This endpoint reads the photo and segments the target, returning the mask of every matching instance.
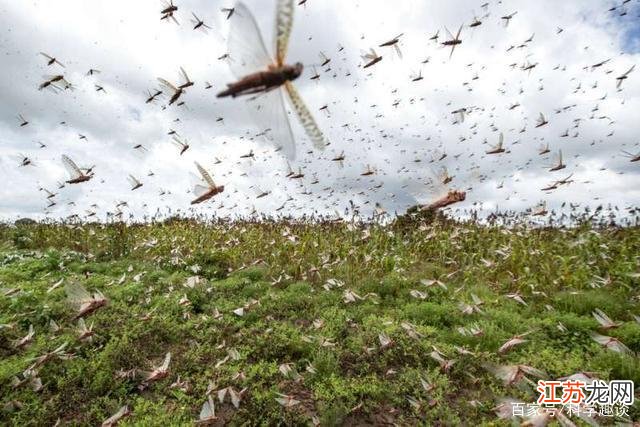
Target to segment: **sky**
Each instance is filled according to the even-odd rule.
[[[0,87],[0,166],[5,183],[0,188],[0,219],[81,217],[104,218],[110,211],[141,219],[157,212],[233,216],[261,213],[275,215],[342,214],[351,203],[366,217],[378,206],[390,213],[401,213],[416,203],[427,203],[453,189],[467,191],[467,200],[451,208],[459,212],[469,209],[526,211],[544,201],[551,210],[569,202],[583,206],[616,205],[623,211],[640,203],[640,165],[622,153],[640,154],[640,69],[632,71],[618,89],[615,80],[640,61],[640,1],[591,0],[489,1],[453,0],[350,1],[310,0],[296,7],[286,63],[303,62],[305,71],[294,83],[329,144],[321,150],[314,147],[285,97],[285,106],[296,143],[296,159],[289,161],[269,138],[285,125],[287,119],[273,120],[272,94],[256,98],[216,98],[216,94],[238,78],[231,71],[229,61],[241,61],[248,53],[228,51],[228,33],[238,28],[238,16],[228,19],[221,7],[233,7],[233,1],[175,0],[177,23],[161,19],[162,2],[154,1],[64,1],[0,1],[0,56],[2,60]],[[246,0],[246,5],[256,18],[270,55],[274,55],[275,0]],[[170,92],[147,104],[148,93],[160,88],[158,78],[181,84],[180,67],[184,68],[195,85],[186,89],[178,104],[168,105]],[[225,190],[204,204],[190,205],[198,179],[197,160]],[[86,183],[59,185],[70,178],[60,158],[65,154],[82,167],[93,166],[94,178]],[[74,90],[38,90],[47,76],[63,74]],[[374,47],[383,59],[365,70],[362,54]],[[461,43],[453,51],[441,44],[461,27]],[[172,142],[171,129],[191,146],[183,155]],[[193,29],[193,12],[211,28],[205,32]],[[505,153],[486,154],[503,134]],[[377,47],[399,35],[400,56],[393,47]],[[560,150],[566,167],[552,173]],[[133,191],[127,176],[131,174],[144,185]],[[548,192],[541,190],[564,178],[568,183]],[[48,66],[42,51],[64,63]],[[290,168],[305,175],[297,180],[286,176]],[[444,168],[453,179],[447,186],[441,182]],[[541,112],[549,124],[535,127]],[[320,52],[332,60],[321,68]],[[548,144],[550,153],[539,155],[540,147]],[[465,108],[464,122],[454,111]],[[502,17],[515,13],[506,26]],[[474,17],[483,23],[471,29]],[[41,188],[56,194],[50,200]],[[19,113],[30,123],[22,127]],[[344,162],[332,161],[344,152]]]

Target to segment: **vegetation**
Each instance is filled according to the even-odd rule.
[[[119,425],[193,425],[210,391],[216,406],[217,423],[237,425],[345,425],[395,423],[402,425],[511,424],[497,418],[494,408],[504,397],[534,403],[538,395],[528,380],[507,384],[495,373],[498,366],[523,364],[544,371],[548,380],[588,371],[605,380],[624,379],[640,384],[640,335],[639,280],[640,228],[561,228],[495,227],[430,218],[387,225],[280,221],[199,222],[179,219],[154,224],[22,224],[0,228],[0,425],[98,425],[127,404],[131,412]],[[84,330],[68,295],[76,284],[104,295],[109,302],[84,317]],[[631,352],[615,352],[593,340],[591,332],[618,338]],[[598,308],[621,325],[604,331],[592,313]],[[151,381],[147,372],[158,368],[169,351],[172,355],[166,376]],[[499,348],[514,336],[529,332],[524,342],[498,354]],[[27,374],[35,359],[67,343],[66,347]],[[631,419],[640,419],[638,403],[628,411]],[[220,404],[218,390],[229,391]],[[240,399],[236,409],[229,396]]]

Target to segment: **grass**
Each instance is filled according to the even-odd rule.
[[[604,380],[625,379],[640,384],[639,357],[610,351],[590,339],[592,330],[617,338],[634,352],[640,352],[640,326],[630,315],[639,315],[639,280],[640,228],[612,228],[532,229],[522,226],[506,228],[445,221],[393,225],[287,222],[201,222],[178,220],[144,225],[108,224],[30,224],[0,227],[0,402],[0,425],[53,425],[58,420],[69,425],[97,425],[127,404],[133,412],[119,425],[191,425],[197,419],[208,389],[245,389],[238,409],[216,399],[217,422],[235,425],[310,425],[355,425],[393,423],[404,425],[508,425],[491,410],[504,396],[534,403],[538,395],[528,384],[505,385],[486,366],[522,363],[542,370],[552,379],[590,370]],[[46,291],[61,278],[66,283],[78,282],[91,292],[99,290],[109,299],[108,305],[84,319],[95,331],[92,342],[79,342],[76,323],[63,286]],[[13,388],[12,383],[39,356],[67,342],[70,358],[48,361],[37,371],[43,388],[36,392],[28,384]],[[159,366],[167,352],[173,354],[168,376],[140,390],[141,378],[132,374]],[[623,325],[603,332],[591,313],[598,308]],[[496,351],[512,336],[529,331],[527,342],[500,356]],[[451,369],[444,372],[430,354],[435,347],[448,359],[457,359]],[[459,306],[472,303],[472,293],[482,300],[481,311],[464,315]],[[31,344],[16,349],[14,342],[26,335],[31,324],[35,331]],[[286,409],[275,400],[282,392],[301,403]],[[458,328],[476,326],[485,331],[482,337],[462,335]],[[439,279],[448,289],[424,286],[422,279]],[[379,334],[389,336],[393,344],[382,349]],[[640,419],[638,403],[628,411],[632,419]],[[412,338],[402,324],[409,323],[418,335]],[[200,282],[187,287],[188,277],[200,276]],[[505,295],[519,293],[526,306]],[[474,354],[460,355],[455,347],[463,347]],[[424,293],[424,300],[411,295],[412,289]],[[355,302],[344,302],[349,293],[356,294]],[[428,391],[421,385],[421,378],[432,385]],[[243,317],[233,312],[245,306]],[[61,328],[51,332],[51,320]]]

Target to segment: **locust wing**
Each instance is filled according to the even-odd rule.
[[[186,82],[190,82],[191,80],[190,81],[189,77],[183,67],[180,67],[180,72],[182,76],[185,81]]]
[[[326,145],[328,145],[323,133],[319,128],[313,116],[306,106],[294,85],[288,81],[285,85],[291,103],[298,116],[301,123],[304,128],[307,135],[311,140],[315,147],[320,150],[324,149]]]
[[[326,56],[323,52],[320,52],[319,55],[320,59],[320,63],[323,64],[328,64],[331,60],[330,58]]]
[[[80,306],[89,302],[93,300],[92,296],[89,293],[82,285],[76,282],[70,282],[65,285],[65,290],[68,299],[71,304],[75,306]]]
[[[446,30],[447,35],[449,38],[449,40],[454,40],[455,38],[452,34],[448,29],[449,28],[445,27],[445,32]]]
[[[64,165],[70,175],[72,179],[74,179],[82,175],[82,173],[76,164],[67,156],[62,154],[61,158]]]
[[[291,34],[294,17],[294,0],[277,0],[276,21],[276,34],[275,38],[276,42],[276,57],[278,65],[284,65],[288,47],[289,39]]]
[[[107,419],[102,423],[101,427],[111,427],[116,426],[121,419],[126,416],[130,414],[130,410],[128,406],[126,405],[120,408],[116,413]]]
[[[296,156],[296,150],[295,143],[287,111],[286,112],[283,93],[279,88],[260,95],[250,100],[249,105],[251,114],[254,120],[259,127],[265,138],[282,151],[289,160],[294,160]]]
[[[210,188],[208,188],[202,185],[198,184],[194,186],[193,193],[196,197],[197,198],[198,198],[210,191]]]
[[[370,52],[365,52],[361,54],[361,58],[362,58],[364,62],[368,62],[373,60],[377,58],[378,56],[374,49],[372,48],[371,48]]]
[[[128,180],[132,188],[133,189],[135,189],[137,187],[142,185],[142,184],[137,178],[130,174],[129,173]]]
[[[195,164],[203,179],[210,187],[210,188],[214,188],[216,187],[214,182],[211,176],[210,175],[199,163],[195,162]]]
[[[207,401],[203,405],[200,412],[199,417],[200,421],[203,422],[211,421],[216,419],[215,412],[215,405],[213,399],[209,394]]]
[[[437,179],[430,177],[423,179],[408,179],[403,182],[403,186],[411,197],[419,204],[421,205],[430,203],[446,194],[449,189]],[[431,174],[435,176],[435,172]]]
[[[636,67],[635,63],[625,74],[626,75],[628,75],[635,70],[635,65]]]
[[[554,158],[554,163],[550,166],[553,168],[557,168],[562,166],[563,165],[562,161],[563,161],[562,155],[562,151],[560,149],[557,154],[553,156]]]
[[[617,78],[617,82],[616,86],[619,90],[624,80],[628,78],[628,76],[635,68],[635,63],[631,68],[622,75],[621,76]]]
[[[545,122],[546,120],[543,114],[541,112],[538,119],[538,124],[541,124]]]
[[[158,80],[164,88],[170,90],[168,91],[174,92],[174,93],[179,91],[179,89],[173,85],[173,84],[166,80],[162,78],[158,78]]]
[[[185,147],[187,143],[183,143],[179,138],[174,135],[172,139],[172,143],[177,147],[181,149]]]
[[[165,358],[162,365],[159,369],[163,371],[167,371],[168,370],[171,359],[171,353],[169,352],[167,352],[165,356]]]
[[[259,71],[266,70],[274,62],[267,50],[263,38],[256,21],[252,13],[244,3],[240,2],[235,5],[235,13],[231,16],[230,28],[227,42],[227,46],[230,59],[229,62],[229,68],[236,78],[240,79],[249,74]]]

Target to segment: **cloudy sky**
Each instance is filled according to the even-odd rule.
[[[65,0],[57,2],[33,0],[0,2],[0,55],[2,59],[0,86],[0,165],[4,182],[0,187],[0,219],[95,214],[102,218],[124,201],[123,213],[140,218],[158,211],[242,216],[253,212],[289,214],[343,212],[350,200],[365,214],[370,214],[377,202],[390,213],[403,211],[417,200],[424,203],[450,189],[467,190],[467,200],[458,207],[524,211],[544,201],[552,208],[566,202],[592,206],[611,203],[625,209],[640,203],[640,163],[633,163],[622,151],[640,155],[640,69],[632,71],[618,90],[615,79],[640,62],[640,1],[579,0],[501,1],[442,0],[360,1],[310,0],[296,8],[287,61],[305,63],[305,73],[294,83],[330,143],[322,152],[314,148],[294,114],[289,114],[298,154],[289,167],[304,174],[302,179],[287,178],[289,164],[269,135],[287,124],[270,118],[272,96],[218,100],[215,94],[235,79],[228,61],[240,61],[248,52],[229,52],[226,40],[239,17],[227,18],[220,8],[233,6],[232,1],[176,0],[178,24],[160,19],[161,1],[150,0],[134,2]],[[246,4],[256,17],[270,54],[274,51],[275,0],[246,0]],[[192,208],[193,185],[198,182],[194,160],[202,164],[225,191],[208,202]],[[179,85],[182,66],[194,82],[174,105],[167,105],[170,92],[147,104],[147,91],[156,92],[160,77]],[[95,177],[87,183],[59,185],[70,178],[60,159],[65,153],[81,167],[94,166]],[[62,74],[74,90],[37,89],[48,76]],[[455,34],[462,24],[461,43],[452,54],[441,43],[448,39],[447,28]],[[361,54],[373,47],[384,59],[366,70]],[[191,146],[183,155],[172,142],[171,129]],[[205,32],[193,29],[192,11],[212,29]],[[400,34],[400,55],[391,47],[377,47]],[[487,155],[503,133],[505,153]],[[567,168],[550,173],[560,150]],[[570,182],[551,191],[540,190],[571,175]],[[42,51],[58,59],[65,66],[49,65]],[[441,183],[444,167],[454,179],[446,186]],[[144,185],[132,192],[129,173]],[[51,207],[42,187],[56,194]],[[321,68],[320,51],[332,61]],[[540,112],[549,124],[536,128]],[[464,122],[452,111],[467,109]],[[550,153],[539,155],[540,147],[548,144]],[[502,17],[516,13],[505,27]],[[475,16],[482,24],[470,29]],[[344,162],[331,161],[344,152]],[[19,113],[30,123],[22,127]],[[376,173],[362,177],[368,167]],[[91,68],[101,73],[86,75]]]

